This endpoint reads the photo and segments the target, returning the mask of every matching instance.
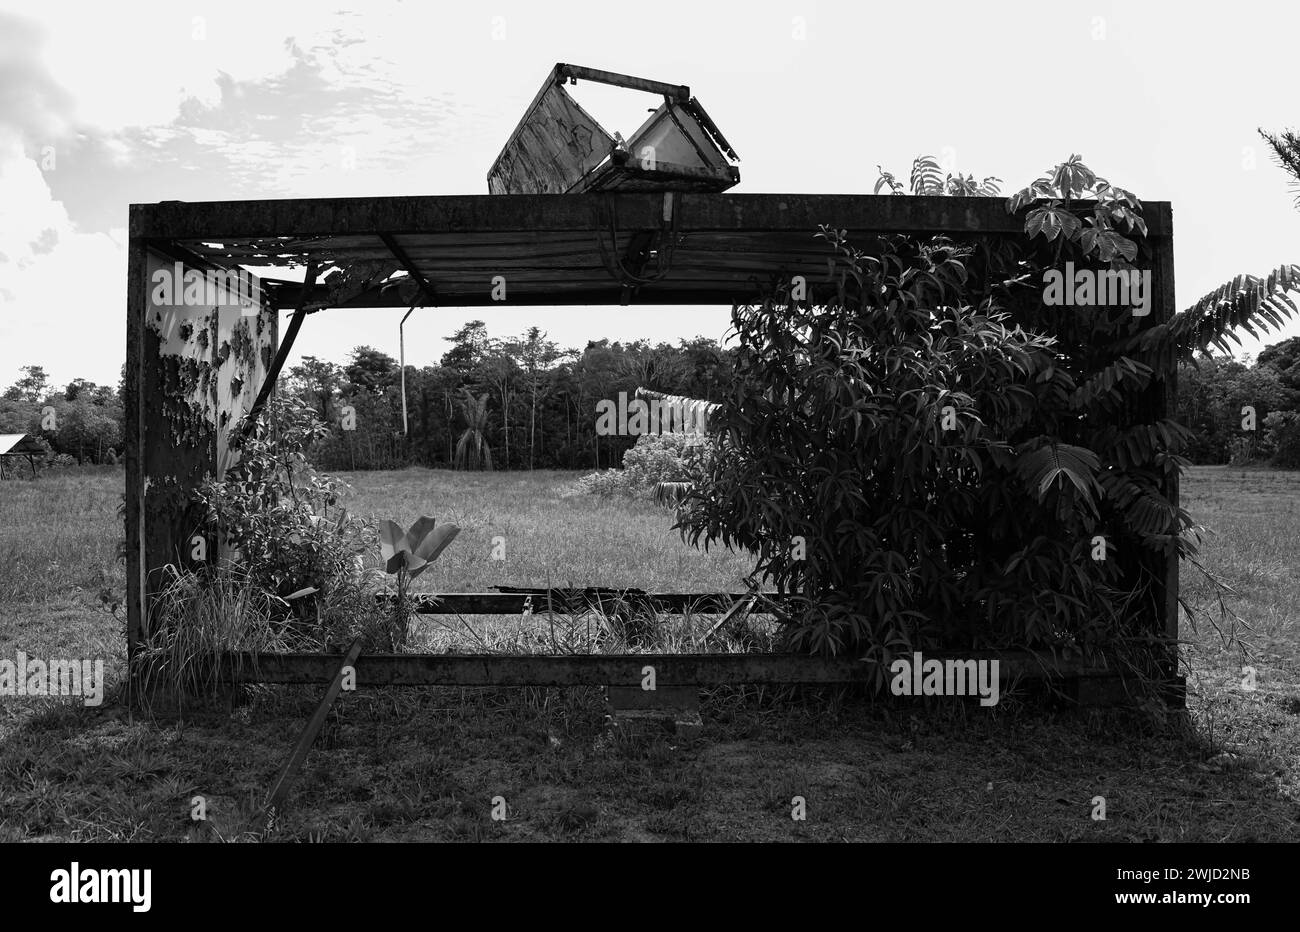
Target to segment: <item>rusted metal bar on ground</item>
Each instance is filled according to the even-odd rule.
[[[588,599],[560,590],[540,589],[535,592],[450,593],[438,595],[415,595],[416,611],[421,614],[524,614],[527,599],[532,598],[533,611],[540,612],[543,601],[549,594],[551,610],[558,614],[570,614],[592,611],[620,609],[644,609],[665,614],[718,614],[728,611],[739,601],[748,597],[746,593],[654,593],[600,594]],[[776,593],[767,593],[766,598],[779,602],[784,598]]]
[[[352,642],[337,668],[324,696],[307,725],[269,792],[264,808],[264,812],[279,811],[300,768],[323,726],[329,711],[340,692],[346,669],[357,661],[361,648],[361,641],[359,637]]]
[[[316,282],[318,268],[315,259],[308,259],[302,292],[302,298],[267,372],[257,396],[245,417],[240,429],[240,438],[247,437],[251,434],[277,380],[307,313],[307,304]]]
[[[640,685],[647,666],[654,667],[657,684],[664,686],[767,684],[845,684],[866,681],[873,672],[870,664],[851,658],[828,658],[810,655],[753,653],[721,654],[642,654],[515,655],[495,654],[368,654],[357,659],[355,665],[358,686],[597,686]],[[231,681],[285,684],[318,683],[327,678],[338,662],[338,655],[299,653],[232,654],[229,665]],[[1001,681],[1041,679],[1046,676],[1114,675],[1115,669],[1078,660],[1063,660],[1040,652],[925,652],[925,660],[998,660]]]
[[[706,644],[720,632],[725,631],[733,622],[738,623],[745,618],[756,599],[752,596],[737,600],[724,615],[705,632],[699,643]]]

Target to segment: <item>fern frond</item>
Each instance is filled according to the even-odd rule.
[[[1296,303],[1289,297],[1288,292],[1300,292],[1300,265],[1283,265],[1263,279],[1250,275],[1240,275],[1206,295],[1189,308],[1175,315],[1169,323],[1167,331],[1177,349],[1179,360],[1189,360],[1195,353],[1205,351],[1211,344],[1225,352],[1230,352],[1229,337],[1240,346],[1241,340],[1234,331],[1240,327],[1253,337],[1257,335],[1254,327],[1280,329],[1284,321],[1300,313]]]
[[[1129,474],[1117,471],[1108,471],[1100,476],[1098,481],[1106,499],[1112,503],[1121,514],[1126,526],[1148,546],[1163,548],[1180,538],[1182,528],[1191,526],[1190,517],[1180,508],[1170,503],[1158,490]]]
[[[1034,491],[1040,503],[1044,501],[1049,490],[1063,478],[1070,482],[1082,498],[1086,506],[1095,513],[1094,494],[1099,491],[1095,477],[1100,465],[1098,455],[1087,448],[1055,442],[1049,442],[1032,449],[1027,449],[1035,440],[1019,449],[1015,467],[1018,474]]]
[[[1121,407],[1132,394],[1144,388],[1149,384],[1153,371],[1149,366],[1127,357],[1123,357],[1104,367],[1089,378],[1070,395],[1068,404],[1071,410],[1079,411],[1095,406],[1105,409]]]
[[[1300,210],[1300,135],[1288,130],[1276,135],[1267,133],[1259,128],[1259,133],[1266,141],[1279,165],[1294,178],[1293,188],[1296,192],[1295,206]]]
[[[1183,449],[1194,436],[1194,432],[1177,421],[1170,419],[1162,419],[1150,424],[1140,424],[1125,428],[1106,426],[1094,435],[1093,443],[1101,457],[1125,470],[1163,465],[1160,454],[1175,453]]]
[[[916,157],[913,163],[910,180],[912,193],[919,196],[938,195],[943,193],[943,176],[939,165],[932,156],[925,155]]]
[[[653,500],[660,505],[678,505],[683,502],[692,489],[692,483],[688,481],[661,481],[656,483],[653,489]]]

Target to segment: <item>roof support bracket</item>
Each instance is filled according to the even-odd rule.
[[[380,233],[379,237],[390,252],[417,285],[419,289],[419,293],[425,300],[428,306],[437,306],[436,293],[430,284],[420,272],[403,248],[397,242],[391,233]]]
[[[236,437],[240,441],[250,436],[276,382],[304,320],[309,311],[308,304],[316,283],[318,268],[316,258],[308,258],[298,307],[295,311],[285,335],[280,344],[267,372],[255,401],[247,413]]]

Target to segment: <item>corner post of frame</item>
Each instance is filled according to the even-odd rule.
[[[1178,679],[1179,669],[1178,643],[1179,631],[1179,585],[1180,559],[1174,547],[1163,555],[1161,570],[1160,605],[1161,613],[1155,633],[1168,640],[1166,656],[1162,658],[1164,679],[1171,685],[1170,704],[1181,709],[1185,703],[1185,696]],[[1173,223],[1171,204],[1160,204],[1165,235],[1157,241],[1152,279],[1155,293],[1152,307],[1158,315],[1156,323],[1168,324],[1177,312],[1175,293]],[[1174,418],[1177,408],[1177,360],[1174,359],[1158,384],[1160,417]],[[1177,508],[1179,502],[1179,477],[1176,471],[1166,475],[1164,492],[1169,502]]]
[[[142,410],[143,334],[147,310],[146,247],[134,230],[138,207],[131,205],[131,231],[128,246],[125,395],[124,400],[125,484],[124,495],[126,587],[126,628],[129,668],[134,671],[134,663],[144,630],[144,621],[147,615],[144,548],[144,499],[145,479],[142,456]]]

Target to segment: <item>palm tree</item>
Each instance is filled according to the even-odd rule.
[[[461,412],[467,426],[457,442],[455,454],[455,466],[461,469],[493,469],[491,451],[486,439],[487,425],[487,409],[488,393],[483,393],[476,400],[468,389],[463,389],[465,397],[461,402]]]

